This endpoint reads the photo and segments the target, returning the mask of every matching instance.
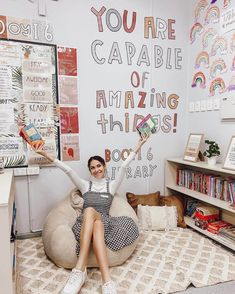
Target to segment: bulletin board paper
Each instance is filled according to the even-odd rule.
[[[24,146],[22,140],[19,136],[20,128],[32,121],[38,129],[50,135],[42,138],[45,140],[45,146],[49,146],[53,156],[58,157],[60,153],[59,150],[59,130],[56,124],[56,105],[58,101],[57,62],[57,51],[55,45],[47,44],[25,42],[2,39],[0,42],[0,132],[0,138],[3,147],[0,151],[0,155],[4,155],[4,160],[5,166],[10,167],[24,166],[34,162],[35,154],[29,150],[28,146]],[[52,130],[47,133],[46,128]],[[37,164],[44,164],[41,160]],[[14,152],[12,152],[12,146],[14,146]]]

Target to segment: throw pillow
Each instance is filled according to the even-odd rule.
[[[178,218],[178,226],[184,228],[186,228],[186,224],[184,220],[184,207],[182,198],[178,196],[172,195],[170,196],[161,196],[160,199],[160,206],[176,206],[177,210]]]
[[[126,197],[128,202],[132,207],[135,211],[137,214],[137,206],[140,205],[159,206],[160,204],[160,193],[158,190],[157,192],[148,194],[136,194],[129,192],[126,193]]]
[[[137,212],[138,219],[140,224],[140,227],[144,230],[168,230],[177,228],[177,210],[175,206],[167,207],[169,206],[146,206],[138,205]]]

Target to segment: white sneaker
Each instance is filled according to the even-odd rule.
[[[83,285],[84,284],[87,277],[87,275],[86,268],[84,272],[81,271],[81,270],[74,268],[71,272],[68,280],[66,284],[61,293],[62,294],[77,294],[80,290]]]
[[[114,282],[112,281],[110,281],[108,282],[104,284],[103,283],[102,290],[102,294],[114,294],[118,293],[116,291],[116,286]]]

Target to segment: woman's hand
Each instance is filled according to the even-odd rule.
[[[49,162],[54,162],[54,158],[53,158],[46,153],[43,149],[43,145],[41,144],[37,145],[36,144],[33,148],[34,151],[38,154],[39,154],[47,159],[48,159]]]
[[[147,141],[150,136],[149,134],[141,134],[141,136],[135,149],[134,150],[135,153],[137,153],[141,148],[143,144]]]

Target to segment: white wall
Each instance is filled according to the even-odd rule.
[[[187,93],[186,89],[188,32],[191,1],[186,0],[164,1],[159,0],[133,1],[88,1],[72,0],[46,1],[47,7],[47,17],[38,17],[37,8],[37,1],[14,0],[1,0],[1,14],[21,18],[45,19],[51,22],[54,28],[54,44],[78,48],[78,96],[80,135],[80,161],[68,163],[83,177],[89,178],[87,167],[87,160],[91,155],[98,154],[105,157],[105,149],[110,149],[116,157],[120,150],[132,148],[137,143],[138,135],[132,130],[134,113],[144,115],[150,113],[161,118],[158,131],[143,148],[141,158],[132,163],[130,172],[131,178],[125,179],[119,193],[124,197],[126,191],[132,191],[138,193],[147,193],[159,190],[163,193],[164,183],[164,159],[170,156],[181,156],[184,149],[186,130]],[[16,178],[17,203],[18,211],[18,233],[24,233],[41,228],[46,215],[56,202],[63,198],[73,186],[63,173],[55,167],[42,167],[38,176]],[[109,9],[115,9],[122,17],[124,9],[128,11],[128,20],[130,20],[133,11],[137,13],[136,26],[132,33],[125,32],[122,26],[118,32],[109,31],[104,17]],[[167,30],[153,39],[151,33],[148,39],[144,37],[144,17],[153,17],[155,26],[160,17],[162,24],[168,23],[168,19],[173,20],[169,39]],[[109,106],[105,108],[96,108],[96,90],[104,90],[107,96],[110,91],[121,91],[122,97],[120,107]],[[103,112],[107,120],[112,114],[114,119],[124,123],[125,113],[129,114],[130,126],[130,131],[120,131],[116,125],[112,132],[107,124],[107,134],[102,134],[101,127],[97,122]],[[150,95],[153,88],[156,93],[166,93],[167,99],[171,95],[178,96],[178,104],[166,103],[165,107],[160,107],[155,104],[150,105]],[[91,45],[94,40],[101,40],[104,45],[96,47],[99,58],[106,58],[105,64],[97,64],[91,55]],[[98,32],[97,18],[91,11],[92,6],[98,11],[104,5],[106,10],[102,19],[104,32]],[[108,59],[114,42],[118,44],[122,60],[120,65],[116,60],[109,64]],[[135,104],[134,108],[124,109],[124,96],[126,91],[133,91]],[[144,72],[146,72],[146,78],[145,83],[135,87],[131,84],[131,74],[135,71],[139,73],[141,80]],[[125,42],[131,42],[136,49],[136,53],[132,59],[132,64],[128,64],[125,47]],[[160,46],[163,52],[163,63],[158,69],[155,64],[159,59],[154,58],[154,46]],[[145,108],[138,107],[139,99],[139,91],[146,92]],[[122,163],[122,158],[115,162],[112,158],[109,163],[109,174]],[[142,64],[137,64],[140,53],[144,47],[148,52],[150,64],[147,64],[147,56],[142,54]],[[111,20],[112,26],[116,25],[116,18],[112,15]],[[177,120],[174,125],[174,118],[177,114]],[[143,170],[147,170],[147,174],[143,174]]]
[[[214,96],[210,96],[210,86],[213,79],[218,77],[223,79],[227,88],[231,79],[234,75],[234,71],[231,71],[231,67],[234,56],[234,50],[231,49],[231,45],[232,37],[234,40],[235,26],[233,24],[233,30],[224,34],[220,26],[220,22],[211,22],[205,25],[204,21],[206,16],[206,11],[213,5],[209,5],[203,9],[202,9],[197,22],[201,23],[203,27],[203,31],[200,35],[196,33],[196,38],[194,42],[189,45],[189,71],[187,85],[188,83],[188,91],[189,103],[204,100],[210,100],[214,101],[218,98],[221,103],[221,99],[225,97],[234,97],[234,91],[229,91],[226,89],[225,93],[220,93],[221,88],[217,88]],[[222,162],[225,156],[231,136],[235,134],[234,127],[234,121],[227,122],[221,121],[220,110],[213,110],[211,111],[188,112],[187,125],[188,133],[195,132],[204,133],[206,139],[217,141],[221,149],[220,161]],[[215,39],[208,38],[208,45],[203,49],[203,36],[210,27],[217,30],[219,36],[224,37],[227,42],[228,47],[226,52],[217,51],[215,55],[211,55],[211,50],[215,41]],[[209,53],[209,67],[205,68],[204,64],[202,63],[199,69],[194,69],[195,61],[199,53],[204,50]],[[222,58],[226,64],[227,68],[227,72],[221,73],[218,69],[216,72],[215,77],[211,77],[210,70],[214,61],[219,59]],[[202,71],[206,78],[206,87],[201,89],[199,84],[195,89],[191,87],[194,74],[199,71]],[[216,1],[214,5],[218,7],[221,15],[232,8],[235,8],[235,0],[229,1]],[[192,6],[191,12],[190,29],[196,23],[195,14],[197,1],[196,0]],[[224,3],[230,3],[229,7],[224,8]]]

